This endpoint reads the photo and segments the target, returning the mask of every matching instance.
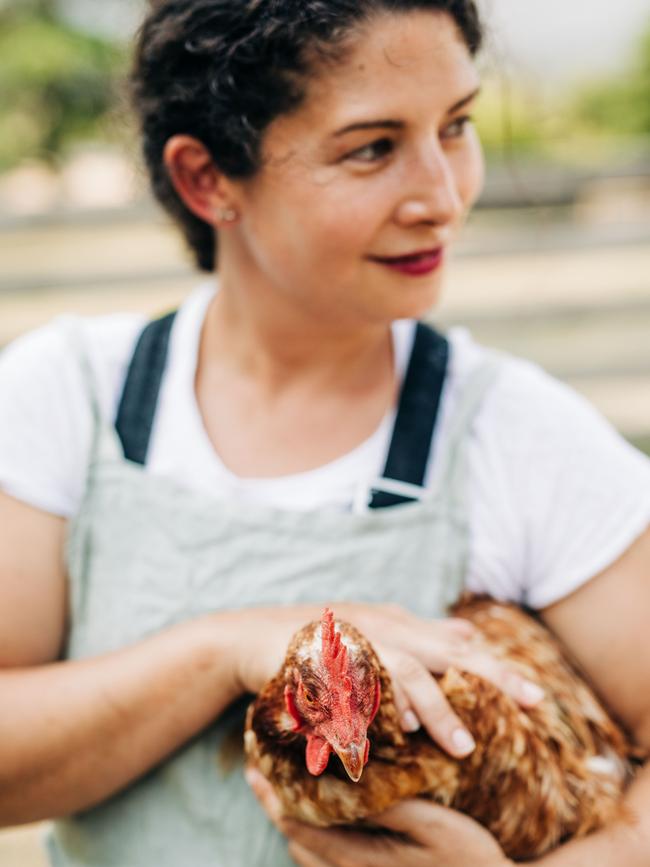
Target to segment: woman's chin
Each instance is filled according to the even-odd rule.
[[[400,319],[424,318],[440,302],[446,270],[444,266],[439,268],[433,273],[419,275],[403,274],[397,271],[381,275],[381,283],[377,282],[376,274],[374,284],[375,296],[378,302],[391,320]]]
[[[437,280],[418,287],[410,286],[405,286],[403,294],[396,301],[397,314],[392,319],[418,319],[425,318],[439,303],[442,291],[441,281]]]

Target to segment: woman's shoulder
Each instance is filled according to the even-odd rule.
[[[119,313],[97,316],[85,316],[69,314],[60,315],[49,322],[16,338],[5,347],[0,355],[0,374],[5,378],[12,375],[27,377],[35,375],[39,371],[45,374],[51,365],[62,366],[74,365],[78,350],[82,349],[91,364],[98,369],[124,365],[136,337],[147,319],[140,313]]]
[[[507,394],[518,395],[531,389],[544,388],[547,384],[561,385],[538,365],[531,361],[485,345],[477,341],[469,329],[461,326],[454,326],[448,330],[447,335],[451,346],[450,377],[453,383],[453,387],[461,389],[464,385],[479,368],[489,363],[498,365],[498,375],[495,380],[494,387],[486,396],[490,399],[501,398]]]
[[[532,436],[529,446],[544,446],[544,436],[555,433],[565,441],[571,440],[572,431],[566,426],[578,424],[581,433],[613,437],[618,440],[622,439],[612,426],[592,404],[572,387],[552,376],[539,365],[529,360],[489,348],[475,341],[470,332],[464,328],[452,328],[449,333],[452,350],[450,385],[452,391],[459,394],[477,369],[488,363],[496,364],[496,373],[493,383],[486,393],[476,420],[477,428],[484,433],[493,428],[499,435],[507,431],[512,434],[529,430]]]
[[[4,420],[0,430],[0,487],[15,497],[44,510],[66,516],[74,512],[80,493],[91,434],[87,383],[82,371],[81,354],[87,359],[96,399],[102,415],[112,419],[132,348],[145,319],[141,314],[119,314],[97,317],[63,316],[14,340],[0,355],[0,417]]]
[[[107,419],[111,416],[137,336],[147,320],[140,313],[123,313],[88,317],[68,314],[59,316],[50,322],[17,338],[5,348],[0,356],[0,395],[18,392],[31,394],[34,399],[48,404],[56,398],[78,406],[80,401],[74,399],[83,397],[81,356],[88,362],[97,400],[102,413]]]
[[[484,397],[468,441],[470,491],[469,502],[475,542],[469,581],[472,587],[540,608],[568,594],[621,556],[650,520],[650,460],[628,443],[606,418],[581,395],[531,362],[497,352],[498,375]],[[476,343],[466,331],[453,331],[450,338],[455,349],[455,382],[459,390],[477,367],[495,354]]]

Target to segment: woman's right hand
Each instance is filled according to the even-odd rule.
[[[472,737],[451,708],[432,674],[443,674],[451,666],[476,674],[490,681],[524,707],[535,706],[545,695],[540,687],[525,680],[482,646],[480,632],[469,621],[457,618],[431,619],[421,618],[396,605],[334,602],[328,604],[337,618],[353,623],[373,645],[392,680],[397,708],[405,731],[414,731],[422,725],[434,740],[450,754],[459,757],[469,754],[475,748]],[[320,618],[324,606],[305,605],[279,608],[245,610],[230,613],[239,621],[237,632],[236,676],[244,691],[257,693],[280,668],[290,639],[295,632],[309,621]]]

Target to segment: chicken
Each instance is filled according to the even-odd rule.
[[[244,745],[249,762],[271,781],[287,815],[314,825],[369,825],[371,817],[402,799],[420,795],[468,814],[491,830],[509,858],[524,859],[540,856],[567,838],[586,835],[623,812],[619,802],[630,773],[631,746],[620,728],[610,719],[594,694],[567,662],[558,643],[541,624],[515,606],[466,595],[451,613],[475,623],[481,642],[516,671],[542,685],[547,694],[538,706],[524,710],[487,680],[451,667],[438,682],[452,707],[472,733],[478,746],[468,758],[454,759],[437,747],[424,731],[406,735],[400,727],[389,676],[366,638],[352,624],[335,621],[332,612],[326,610],[321,621],[308,624],[292,638],[282,670],[268,683],[248,710]]]

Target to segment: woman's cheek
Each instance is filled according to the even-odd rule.
[[[364,254],[368,252],[368,238],[372,235],[373,217],[377,212],[377,207],[373,207],[373,200],[366,189],[342,197],[333,202],[325,214],[321,214],[316,235],[320,240],[321,250],[324,256],[328,257],[335,253],[352,252]]]

